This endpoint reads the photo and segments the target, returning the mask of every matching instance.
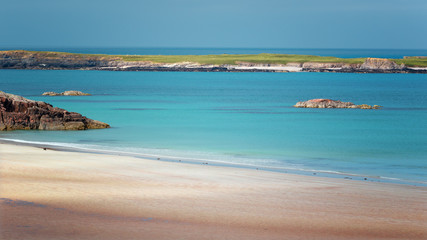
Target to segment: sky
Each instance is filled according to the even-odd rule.
[[[52,0],[0,0],[0,48],[9,47],[189,47],[204,48],[208,47],[229,48],[235,47],[248,48],[326,48],[427,49],[427,25],[425,19],[427,12],[427,0],[421,0],[208,0],[74,0],[70,1]]]

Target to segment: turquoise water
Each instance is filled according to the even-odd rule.
[[[10,70],[0,70],[0,90],[33,99],[48,102],[55,106],[78,112],[88,117],[109,123],[113,128],[102,130],[74,131],[22,131],[0,132],[0,139],[15,139],[32,142],[48,142],[65,146],[136,153],[153,157],[176,157],[183,160],[190,159],[283,169],[300,169],[310,171],[337,172],[371,177],[376,176],[399,179],[409,182],[427,182],[427,74],[362,74],[340,73],[225,73],[139,72]],[[330,98],[362,104],[375,104],[385,106],[380,110],[340,109],[298,109],[292,107],[296,102],[313,98]],[[79,90],[93,94],[93,96],[71,97],[49,97],[39,96],[46,91],[60,91]]]

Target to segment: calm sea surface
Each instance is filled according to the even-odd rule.
[[[427,74],[362,74],[340,73],[223,73],[73,71],[68,70],[0,70],[0,90],[33,99],[48,102],[55,106],[78,112],[88,117],[109,123],[113,128],[102,130],[74,131],[22,131],[0,132],[0,139],[12,139],[30,142],[48,142],[55,145],[125,152],[145,156],[187,161],[198,160],[214,163],[227,163],[286,171],[300,171],[321,173],[336,172],[370,178],[380,176],[384,179],[397,179],[410,183],[427,184]],[[385,106],[380,110],[338,109],[298,109],[292,107],[296,102],[313,98],[330,98],[362,104],[375,104]],[[79,90],[93,94],[92,96],[72,97],[49,97],[39,96],[46,91],[59,91]],[[116,53],[119,49],[104,53]]]

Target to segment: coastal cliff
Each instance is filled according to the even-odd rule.
[[[397,63],[389,59],[372,58],[360,59],[343,59],[331,57],[324,57],[304,55],[269,54],[249,55],[213,55],[193,56],[187,55],[172,56],[120,55],[86,54],[80,54],[53,52],[41,52],[17,50],[11,51],[0,51],[0,69],[70,69],[93,70],[126,71],[170,71],[193,72],[345,72],[368,73],[427,73],[427,58],[425,61],[421,58],[416,58],[417,62],[422,64],[421,66],[413,65],[415,58],[410,58],[400,59],[401,63]],[[405,65],[405,61],[411,64],[410,66]],[[240,61],[240,59],[246,59],[246,61]]]
[[[16,95],[10,94],[0,91],[0,131],[9,130],[81,130],[92,129],[109,128],[109,125],[105,123],[87,118],[78,113],[72,112],[56,107],[44,102],[30,100]]]
[[[387,59],[375,58],[367,58],[365,62],[359,67],[360,69],[369,70],[373,70],[377,69],[382,70],[403,70],[407,67],[403,64],[399,65]]]

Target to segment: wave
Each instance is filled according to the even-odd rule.
[[[274,159],[241,157],[215,154],[203,152],[191,151],[178,151],[166,149],[152,149],[142,148],[120,147],[113,149],[109,146],[104,146],[92,144],[80,144],[60,142],[53,142],[31,141],[18,139],[0,138],[0,142],[13,143],[30,146],[51,148],[56,150],[71,151],[90,153],[129,156],[140,158],[173,162],[181,162],[193,164],[209,164],[215,166],[243,168],[294,174],[315,176],[322,177],[340,178],[356,180],[402,184],[421,186],[427,186],[427,182],[423,181],[417,181],[400,178],[384,176],[372,176],[338,171],[321,169],[310,169],[300,164],[289,164],[284,167],[282,162],[276,161]]]

